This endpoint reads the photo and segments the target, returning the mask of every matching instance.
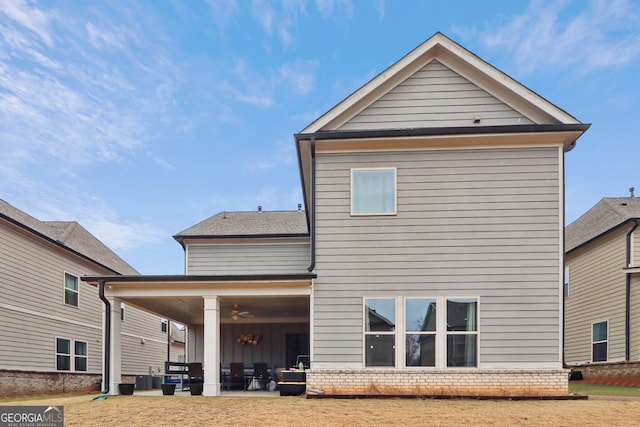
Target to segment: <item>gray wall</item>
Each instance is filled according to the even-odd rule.
[[[0,220],[0,322],[2,328],[0,332],[0,369],[55,371],[55,337],[88,342],[88,373],[100,373],[102,356],[102,319],[103,305],[100,301],[95,287],[79,281],[79,307],[64,305],[64,271],[77,276],[113,274],[108,271],[71,254],[57,247]],[[148,365],[161,365],[167,352],[159,353],[152,343],[162,339],[159,318],[131,307],[126,310],[127,319],[123,325],[123,373],[133,374],[148,373]],[[140,337],[144,337],[149,346],[140,346]]]
[[[468,149],[396,152],[350,153],[318,153],[317,158],[316,279],[314,287],[314,345],[315,363],[362,363],[362,298],[366,296],[480,296],[480,364],[508,363],[530,367],[533,362],[559,363],[560,246],[559,148],[524,148],[519,149]],[[354,167],[397,167],[398,214],[393,216],[350,217],[350,169]]]
[[[591,361],[591,342],[592,323],[609,320],[609,361],[624,360],[625,356],[625,275],[623,270],[626,259],[626,235],[628,227],[610,233],[566,255],[565,264],[569,269],[570,277],[570,297],[565,299],[565,359],[568,364],[581,363]]]
[[[192,244],[188,245],[187,268],[188,274],[245,274],[294,273],[306,272],[306,268],[309,264],[309,242],[302,243],[272,243],[218,244],[196,245]]]
[[[523,115],[437,61],[432,61],[420,70],[340,127],[340,130],[369,129],[457,126],[470,126],[476,116],[480,116],[482,125],[528,124],[533,123]]]

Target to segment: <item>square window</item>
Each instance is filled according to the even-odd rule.
[[[396,168],[380,168],[378,169],[351,169],[351,215],[396,215]]]
[[[79,295],[78,284],[78,277],[65,272],[64,275],[64,303],[68,305],[78,306]]]

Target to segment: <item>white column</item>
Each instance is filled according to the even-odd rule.
[[[203,396],[220,396],[220,306],[218,296],[204,296],[204,356],[203,360],[204,376]]]
[[[120,395],[118,385],[122,382],[121,375],[121,307],[121,300],[118,298],[108,298],[111,305],[111,321],[110,350],[109,373],[109,395]],[[103,352],[104,350],[104,343],[103,345]]]

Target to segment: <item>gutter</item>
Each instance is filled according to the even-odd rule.
[[[294,135],[296,141],[307,139],[329,140],[342,139],[373,138],[384,138],[405,137],[459,135],[488,134],[525,133],[566,132],[584,132],[592,125],[588,124],[579,123],[577,124],[536,124],[514,125],[476,126],[444,127],[416,128],[387,129],[343,131],[321,131],[307,134],[299,133]],[[571,148],[576,145],[572,144]]]
[[[626,274],[625,295],[625,361],[630,361],[630,328],[631,306],[631,274],[627,272]],[[632,244],[632,234],[640,224],[639,223],[637,218],[633,220],[634,225],[626,235],[626,266],[627,268],[632,266],[631,254]]]
[[[310,264],[307,270],[311,273],[315,268],[315,232],[316,200],[315,182],[316,180],[316,154],[315,150],[316,140],[313,135],[310,140],[311,162],[311,206],[310,231]]]
[[[111,330],[111,304],[104,294],[105,282],[104,280],[99,280],[99,296],[105,306],[104,342],[103,367],[103,388],[102,393],[106,395],[109,391],[110,377],[110,370]]]

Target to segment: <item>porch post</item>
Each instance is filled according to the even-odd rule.
[[[203,396],[220,396],[220,304],[217,296],[204,296],[204,357],[203,361],[204,375],[204,379]]]
[[[111,305],[111,338],[109,368],[110,373],[109,394],[112,395],[116,395],[120,394],[118,385],[122,382],[121,357],[121,300],[118,298],[108,298]],[[104,350],[104,342],[103,344],[103,352]]]

